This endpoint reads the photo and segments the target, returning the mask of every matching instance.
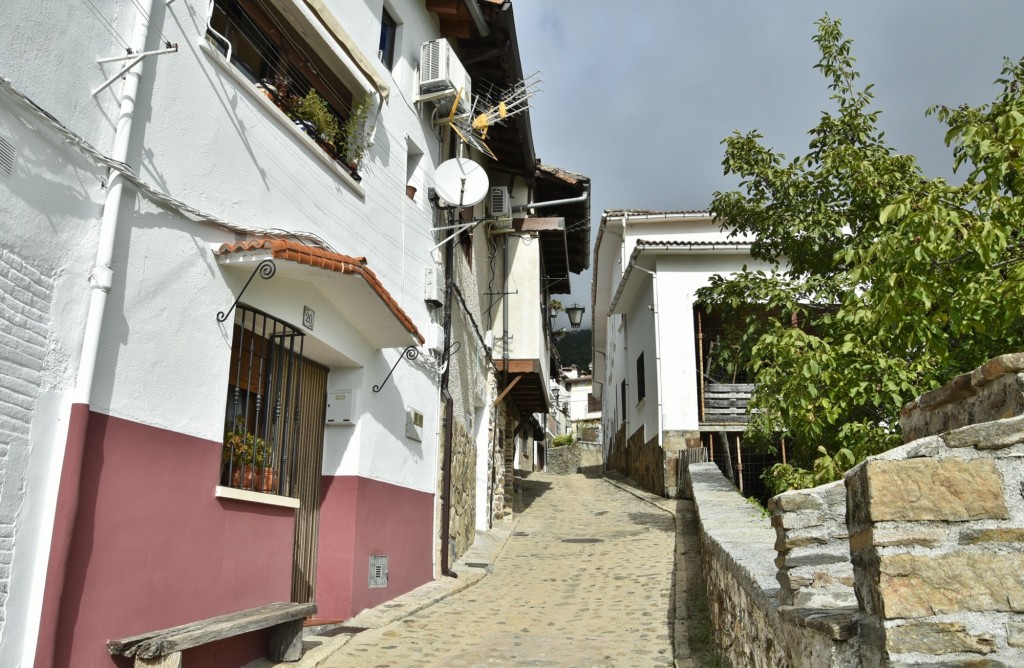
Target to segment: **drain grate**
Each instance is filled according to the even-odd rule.
[[[473,568],[487,568],[490,564],[478,562],[466,562],[465,566]]]
[[[592,544],[599,543],[603,542],[603,539],[593,538],[567,538],[560,541],[564,543],[583,544]]]
[[[528,536],[531,534],[524,532],[517,531],[513,533],[513,536],[517,536],[524,537]]]

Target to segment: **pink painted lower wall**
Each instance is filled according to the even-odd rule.
[[[382,482],[352,476],[334,477],[324,476],[322,484],[317,592],[318,617],[322,619],[342,620],[408,592],[432,580],[434,495]],[[370,555],[388,555],[389,578],[387,587],[371,589],[368,585]]]
[[[87,427],[78,502],[56,628],[53,665],[62,667],[127,666],[130,662],[114,661],[106,651],[106,640],[155,630],[290,598],[294,510],[217,498],[213,494],[219,478],[221,444],[90,412]],[[265,653],[265,634],[252,634],[185,653],[185,662],[206,667],[237,666]],[[58,509],[69,500],[58,497]]]

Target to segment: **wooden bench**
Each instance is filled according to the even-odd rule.
[[[181,668],[183,650],[250,632],[273,627],[267,655],[274,661],[295,661],[301,658],[303,619],[316,613],[317,607],[314,603],[295,603],[277,602],[265,606],[122,639],[108,641],[107,647],[110,654],[135,658],[135,668]]]

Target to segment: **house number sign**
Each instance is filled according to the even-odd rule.
[[[311,308],[307,306],[304,306],[303,315],[303,325],[311,331],[314,329],[315,311]]]

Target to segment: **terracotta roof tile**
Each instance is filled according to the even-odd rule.
[[[220,255],[261,250],[270,251],[274,259],[288,260],[314,267],[345,274],[361,276],[383,301],[403,326],[422,344],[425,340],[411,319],[394,299],[369,267],[365,257],[354,257],[299,243],[291,240],[264,238],[222,245],[214,254]]]

